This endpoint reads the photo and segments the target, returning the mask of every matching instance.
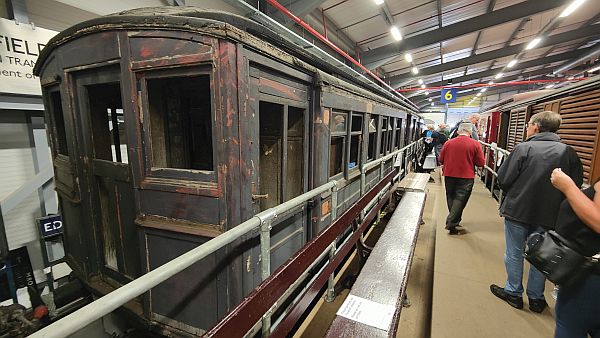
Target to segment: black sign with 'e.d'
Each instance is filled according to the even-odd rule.
[[[41,236],[44,238],[52,237],[57,235],[62,234],[62,225],[63,227],[62,218],[60,215],[53,215],[37,219],[40,231]]]

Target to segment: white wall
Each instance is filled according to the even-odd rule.
[[[434,121],[434,125],[437,127],[440,123],[444,123],[446,119],[446,113],[440,112],[438,113],[421,113],[420,115],[425,119]]]
[[[22,185],[35,176],[33,152],[29,134],[30,125],[26,121],[26,112],[0,110],[0,160],[0,200],[4,199]],[[43,261],[38,241],[39,237],[35,219],[42,216],[39,196],[37,191],[29,196],[13,209],[4,214],[4,223],[10,251],[26,245],[27,247],[37,283],[46,279],[43,273]]]
[[[461,107],[463,108],[448,108],[447,115],[447,122],[446,122],[450,127],[450,128],[460,121],[467,118],[470,114],[477,112],[479,112],[480,108],[478,107],[474,107],[470,108],[466,107]]]

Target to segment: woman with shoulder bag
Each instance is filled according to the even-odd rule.
[[[570,177],[557,168],[553,170],[551,177],[552,184],[566,196],[566,200],[562,202],[556,224],[556,232],[575,244],[578,252],[586,256],[592,256],[600,252],[600,181],[583,191],[578,188]],[[556,306],[556,325],[555,338],[585,338],[589,335],[593,338],[600,338],[600,269],[597,265],[588,276],[580,282],[570,285],[560,285]]]

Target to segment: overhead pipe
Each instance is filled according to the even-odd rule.
[[[600,54],[600,44],[598,47],[592,50],[579,58],[578,58],[559,67],[552,72],[553,75],[559,75],[564,72],[573,68],[577,65],[590,59]]]
[[[452,88],[459,89],[471,88],[484,87],[498,87],[503,86],[526,85],[540,83],[546,83],[569,82],[585,80],[587,78],[574,78],[572,79],[550,79],[534,80],[516,81],[512,81],[500,83],[487,84],[482,83],[466,85],[458,86],[435,86],[422,88],[420,87],[401,89],[395,90],[398,92],[427,91],[430,90],[436,90]]]
[[[317,31],[301,19],[295,15],[277,1],[275,0],[267,0],[265,1],[286,15],[321,41],[355,65],[369,75],[375,80],[380,83],[386,88],[392,92],[398,94],[396,90],[367,68],[355,59],[341,49],[324,36]],[[418,109],[419,108],[403,96],[399,94],[399,97],[410,105]]]

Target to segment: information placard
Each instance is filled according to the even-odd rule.
[[[33,75],[33,68],[41,51],[47,43],[57,32],[37,27],[35,29],[29,24],[17,24],[13,21],[0,18],[0,92],[9,93],[31,95],[41,95],[41,89],[39,79]]]

